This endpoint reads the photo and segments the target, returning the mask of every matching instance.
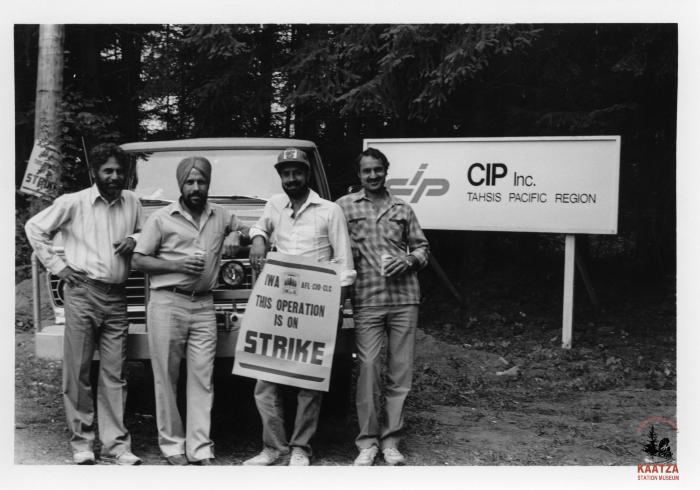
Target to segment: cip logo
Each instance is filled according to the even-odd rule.
[[[401,178],[387,179],[386,186],[395,196],[412,196],[409,201],[411,203],[416,203],[424,196],[441,196],[447,193],[450,186],[448,180],[440,178],[422,178],[428,166],[427,162],[419,165],[418,171],[410,180]]]

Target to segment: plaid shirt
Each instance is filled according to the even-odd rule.
[[[420,302],[420,290],[416,270],[410,270],[400,275],[388,278],[381,275],[381,255],[387,253],[395,257],[406,257],[409,253],[417,259],[419,269],[427,264],[429,256],[429,246],[424,234],[411,207],[399,198],[389,195],[388,206],[378,210],[371,200],[366,197],[364,190],[346,195],[336,201],[345,214],[352,244],[353,256],[357,277],[353,290],[353,305],[357,307],[417,304]]]

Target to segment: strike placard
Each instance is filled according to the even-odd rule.
[[[570,234],[617,234],[620,148],[620,136],[582,136],[573,137],[444,138],[428,139],[366,139],[363,146],[377,148],[386,155],[390,163],[386,185],[394,195],[399,196],[412,206],[422,227],[426,229],[543,232]]]
[[[24,193],[47,199],[54,199],[58,194],[59,190],[60,166],[61,158],[60,154],[54,147],[47,143],[37,140],[34,144],[27,166],[22,183],[19,190]]]
[[[309,389],[328,391],[338,322],[340,295],[340,282],[338,272],[334,264],[317,262],[306,258],[271,252],[254,286],[248,302],[237,341],[233,370],[233,374]]]

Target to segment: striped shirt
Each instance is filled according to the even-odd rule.
[[[362,189],[358,192],[346,195],[337,200],[346,217],[351,238],[354,262],[357,272],[357,279],[354,285],[352,294],[354,307],[381,306],[392,306],[414,304],[420,304],[420,289],[416,271],[412,270],[396,276],[386,277],[381,275],[381,254],[389,254],[395,257],[405,258],[410,254],[416,258],[418,270],[427,264],[429,257],[429,244],[411,207],[399,198],[389,195],[384,207],[378,210]]]
[[[228,231],[238,231],[245,228],[235,215],[222,206],[212,203],[207,203],[197,224],[192,216],[181,204],[179,200],[154,212],[145,223],[134,253],[149,255],[166,260],[178,260],[202,251],[205,256],[204,271],[199,275],[176,272],[150,275],[150,288],[178,287],[190,291],[207,291],[213,289],[217,283],[223,243]]]
[[[272,196],[266,205],[262,216],[250,230],[250,237],[263,236],[269,241],[274,242],[278,251],[286,254],[307,257],[320,262],[332,262],[338,264],[341,287],[352,285],[356,275],[353,264],[350,241],[343,212],[335,203],[321,198],[315,191],[310,190],[309,196],[294,217],[290,199],[285,193]]]
[[[62,195],[55,200],[53,204],[30,219],[25,226],[26,235],[37,256],[51,273],[57,274],[67,266],[88,276],[93,279],[113,284],[119,284],[126,281],[130,268],[130,257],[115,254],[113,244],[129,236],[137,239],[136,233],[140,231],[142,216],[141,204],[136,194],[128,190],[123,190],[120,197],[110,203],[101,195],[96,185],[81,191]],[[57,254],[53,247],[55,233],[60,233],[59,237],[64,247],[64,256]]]

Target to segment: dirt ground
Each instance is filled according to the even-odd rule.
[[[603,312],[592,308],[582,287],[577,291],[573,349],[561,350],[561,277],[511,267],[508,271],[457,284],[466,306],[461,308],[432,276],[422,277],[425,295],[417,341],[413,390],[408,401],[404,449],[410,465],[633,465],[644,462],[649,429],[653,425],[659,439],[667,437],[676,459],[676,378],[675,295],[673,281],[645,281],[603,268],[596,272]],[[15,429],[14,458],[19,465],[69,464],[71,457],[60,392],[60,363],[35,358],[29,319],[28,281],[17,284]],[[225,366],[218,366],[212,433],[219,465],[237,465],[260,450],[260,423],[252,400],[251,381],[229,375]],[[157,447],[153,403],[144,366],[140,363],[128,363],[128,378],[130,383],[127,424],[132,433],[134,451],[149,465],[164,465]],[[352,406],[345,417],[324,413],[315,441],[315,465],[350,465],[356,454],[353,441],[357,426]]]

